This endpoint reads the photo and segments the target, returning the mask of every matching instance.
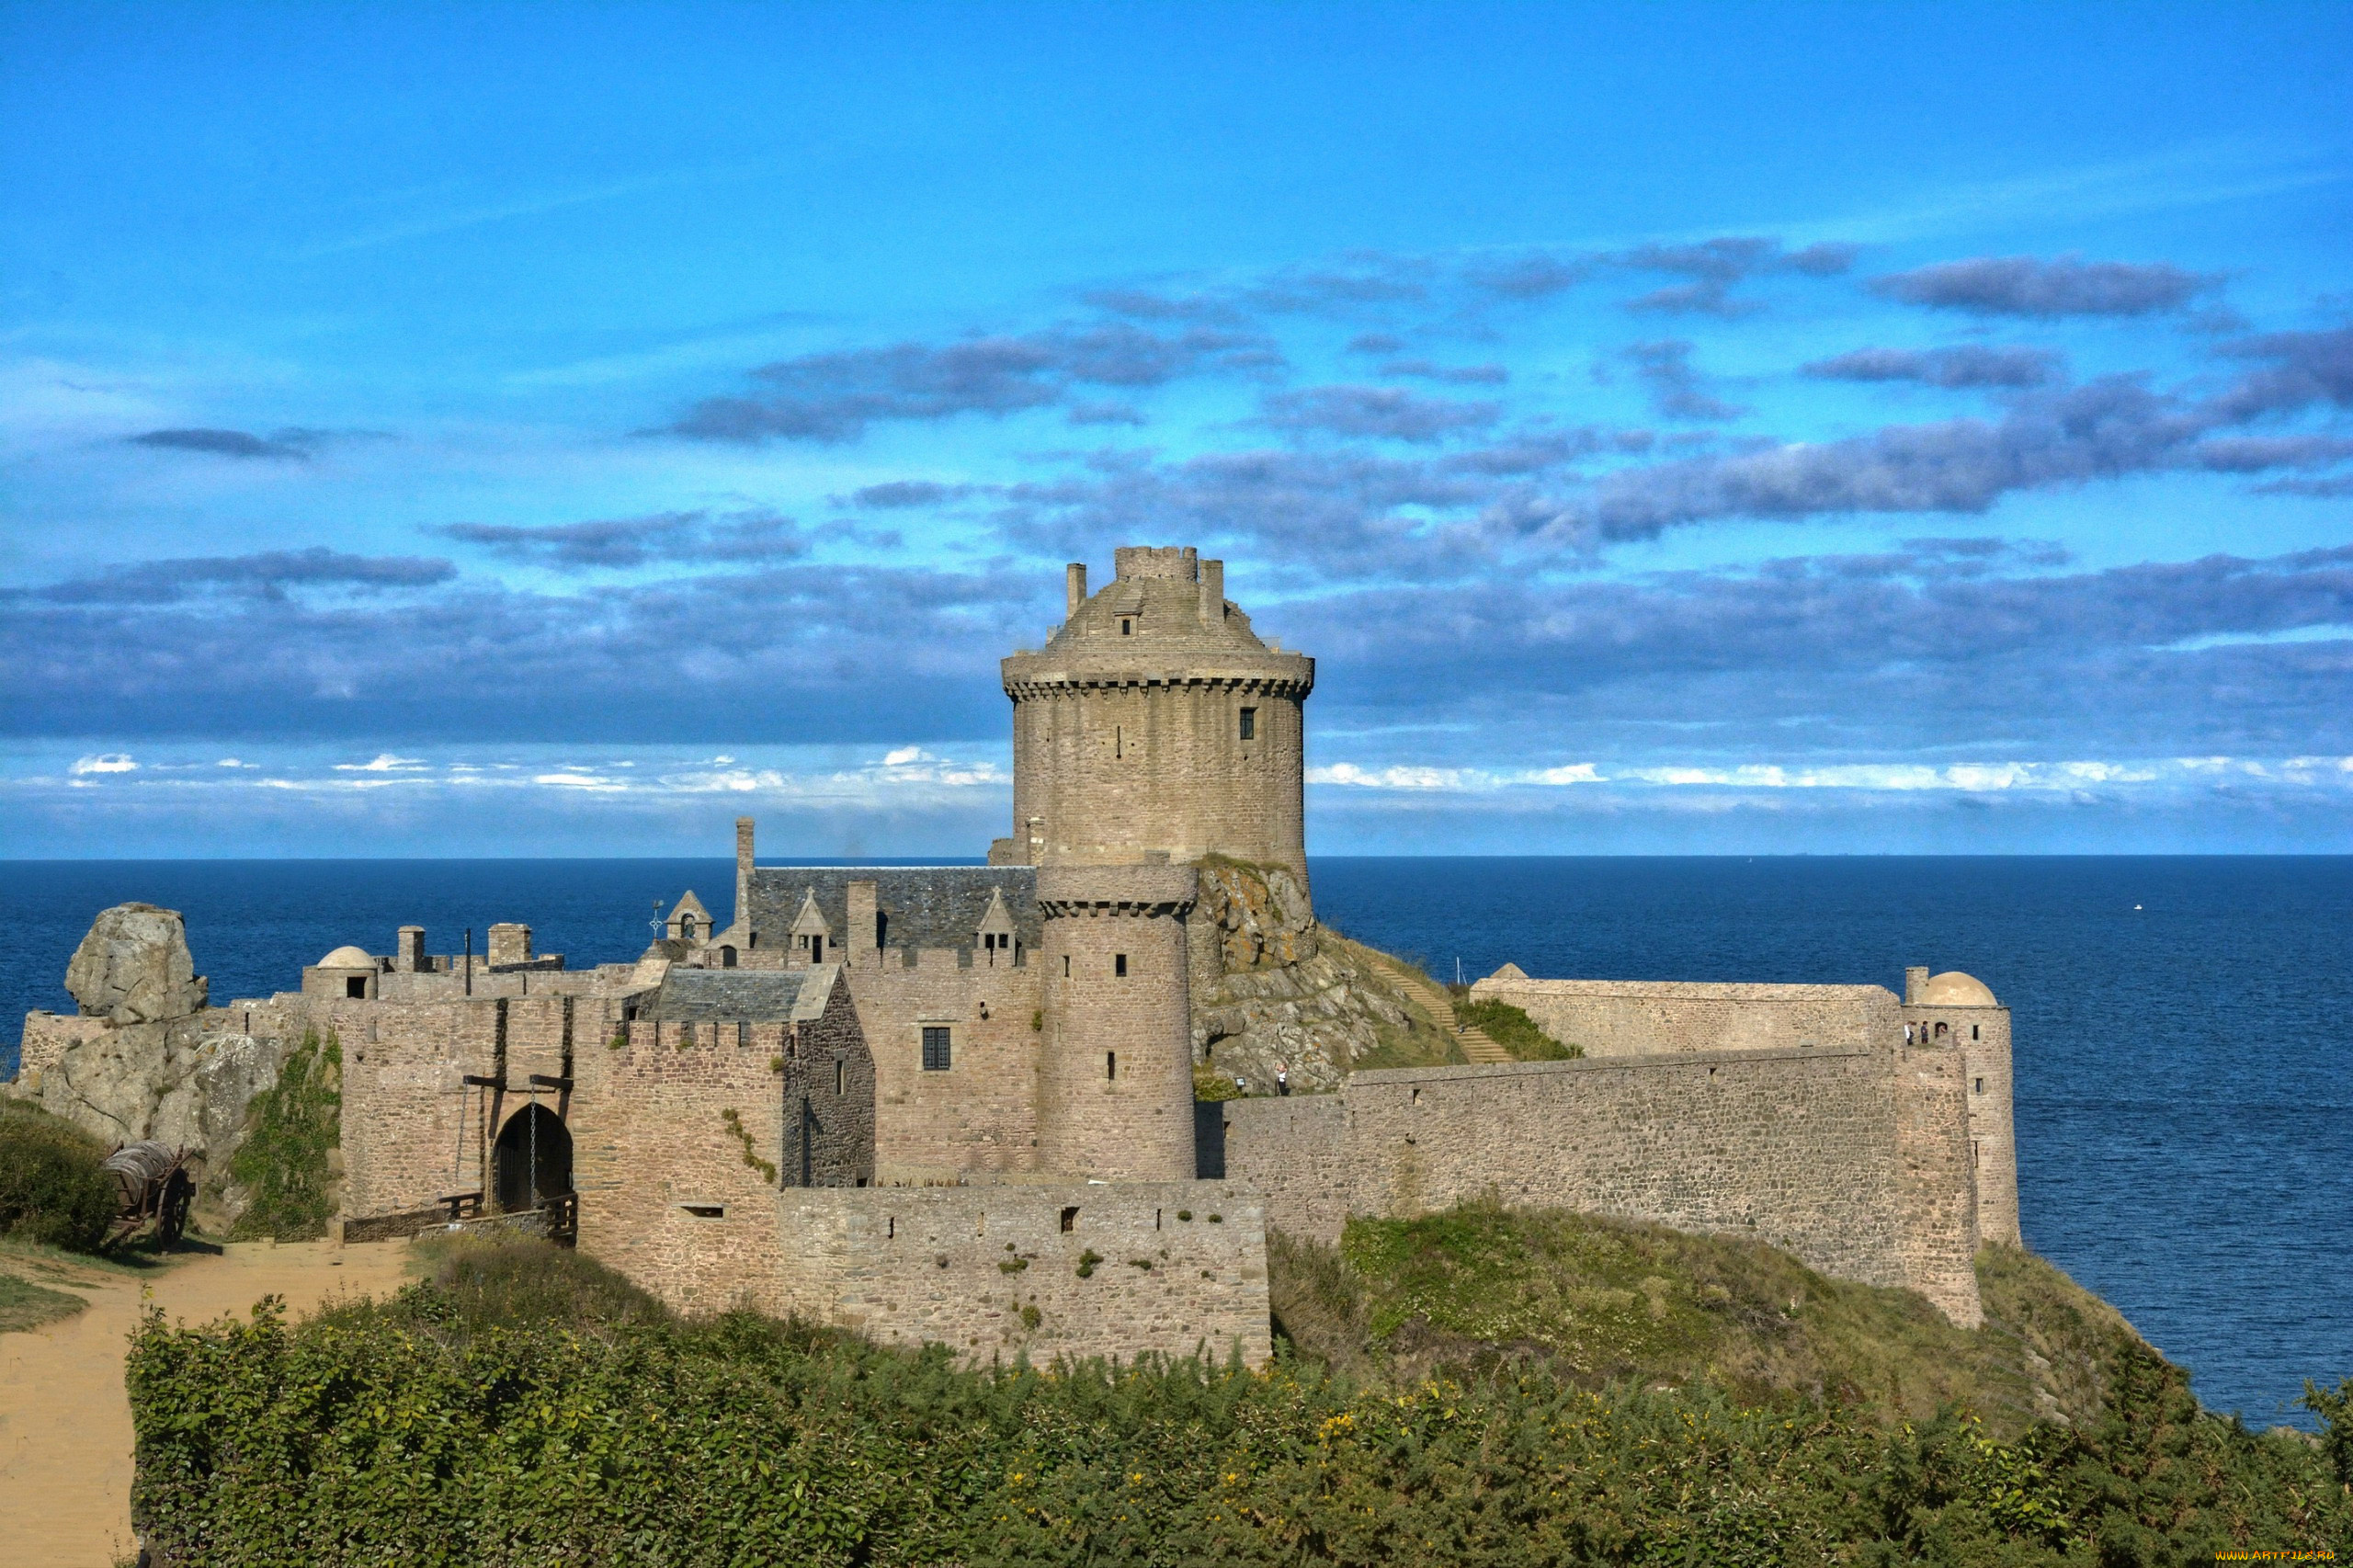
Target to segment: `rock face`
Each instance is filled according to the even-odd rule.
[[[127,903],[101,912],[70,962],[65,984],[82,1007],[79,1019],[34,1012],[26,1019],[24,1072],[6,1089],[115,1144],[150,1139],[189,1152],[200,1164],[199,1213],[208,1226],[234,1218],[242,1204],[226,1181],[229,1157],[246,1131],[252,1100],[275,1085],[288,1043],[226,1029],[226,1015],[206,1013],[206,980],[194,974],[181,915],[143,903]]]
[[[1335,1090],[1358,1060],[1381,1049],[1383,1036],[1428,1028],[1427,1023],[1356,945],[1336,937],[1314,922],[1304,890],[1289,869],[1213,859],[1201,863],[1195,924],[1193,1022],[1195,1058],[1229,1078],[1241,1077],[1257,1094],[1274,1090],[1278,1066],[1286,1067],[1294,1091]]]
[[[105,910],[97,917],[69,963],[64,983],[85,1017],[103,1017],[119,1026],[168,1021],[201,1011],[207,1003],[208,981],[195,974],[180,914],[142,903],[128,903]]]

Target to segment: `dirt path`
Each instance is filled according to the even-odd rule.
[[[404,1282],[407,1244],[394,1242],[338,1247],[325,1243],[282,1245],[232,1244],[217,1255],[196,1255],[143,1278],[93,1270],[43,1282],[86,1296],[91,1305],[74,1316],[28,1331],[0,1335],[0,1562],[53,1568],[108,1568],[136,1551],[129,1521],[133,1433],[122,1379],[128,1336],[140,1319],[147,1293],[174,1320],[199,1322],[249,1310],[262,1295],[279,1294],[298,1314],[340,1294],[384,1294]]]

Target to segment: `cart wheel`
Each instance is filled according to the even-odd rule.
[[[165,1248],[176,1245],[184,1233],[193,1197],[193,1185],[183,1172],[175,1172],[168,1182],[159,1208],[157,1233],[161,1245]]]

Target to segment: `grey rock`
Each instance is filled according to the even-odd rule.
[[[208,981],[195,975],[181,915],[149,904],[131,902],[101,911],[69,963],[65,983],[84,1016],[104,1017],[119,1026],[162,1023],[202,1011],[207,1003]]]

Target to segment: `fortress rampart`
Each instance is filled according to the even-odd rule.
[[[1732,983],[1533,979],[1508,966],[1471,986],[1472,1000],[1496,1000],[1523,1009],[1544,1032],[1593,1056],[1757,1050],[1786,1051],[1855,1040],[1893,1040],[1900,1036],[1903,1020],[1895,995],[1874,985]]]
[[[1223,1136],[1226,1180],[1270,1193],[1270,1226],[1334,1240],[1349,1214],[1408,1217],[1484,1198],[1523,1207],[1560,1207],[1651,1221],[1687,1230],[1747,1235],[1790,1250],[1816,1268],[1843,1278],[1919,1290],[1961,1324],[1979,1321],[1959,1082],[1907,1088],[1911,1068],[1892,1047],[1838,1046],[1802,1051],[1696,1051],[1559,1062],[1357,1073],[1337,1095],[1226,1102]],[[1963,1185],[1952,1203],[1938,1201],[1958,1174]]]

